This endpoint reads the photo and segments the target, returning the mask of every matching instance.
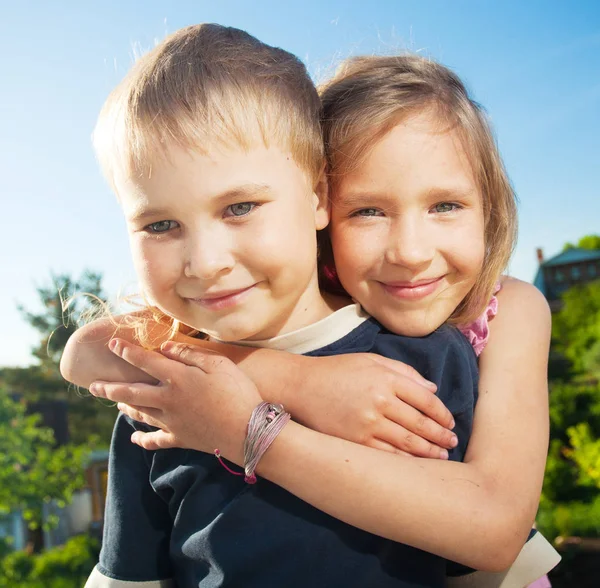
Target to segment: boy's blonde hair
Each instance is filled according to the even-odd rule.
[[[248,149],[259,142],[267,146],[274,144],[291,153],[298,165],[307,172],[315,185],[323,166],[324,156],[319,123],[319,97],[305,67],[295,56],[281,49],[266,45],[244,31],[215,24],[201,24],[184,28],[171,35],[136,62],[126,77],[109,96],[101,111],[93,136],[95,150],[104,173],[115,190],[117,177],[126,178],[150,174],[156,157],[164,157],[168,148],[175,145],[202,153],[213,147],[237,147]]]
[[[450,318],[450,322],[461,324],[467,323],[480,316],[491,297],[495,285],[507,264],[515,244],[517,227],[515,195],[502,163],[489,123],[480,106],[471,99],[465,87],[456,74],[440,64],[416,55],[396,56],[369,56],[350,59],[344,62],[330,81],[320,89],[322,102],[322,127],[329,169],[330,187],[335,198],[336,184],[351,170],[361,164],[373,146],[406,117],[427,109],[433,110],[443,126],[459,134],[468,157],[483,198],[485,230],[485,253],[482,270],[477,282]]]

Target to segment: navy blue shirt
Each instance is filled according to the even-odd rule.
[[[246,485],[242,478],[229,474],[212,455],[184,449],[146,451],[129,441],[133,431],[151,429],[120,414],[116,423],[111,446],[108,493],[103,545],[100,560],[92,586],[118,586],[127,582],[152,582],[144,586],[168,586],[159,580],[172,579],[178,588],[216,587],[273,588],[444,587],[446,566],[444,559],[420,550],[376,536],[346,524],[322,512],[269,481],[260,478],[255,485]],[[459,445],[449,453],[451,459],[462,460],[471,430],[477,391],[477,362],[472,347],[458,330],[446,325],[424,338],[402,337],[389,332],[373,319],[368,319],[336,342],[308,353],[312,357],[361,352],[372,352],[407,363],[438,386],[438,395],[454,415]]]

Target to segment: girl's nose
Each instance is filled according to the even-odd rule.
[[[413,271],[418,271],[428,266],[433,259],[435,252],[431,236],[426,226],[417,219],[405,219],[399,221],[392,226],[387,239],[389,239],[385,257],[386,261],[391,264],[407,267]]]

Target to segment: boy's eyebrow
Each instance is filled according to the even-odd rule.
[[[153,218],[161,217],[165,216],[166,218],[169,214],[169,211],[164,208],[144,208],[143,206],[135,209],[133,213],[129,218],[129,222],[138,222]]]
[[[215,199],[220,201],[244,198],[253,198],[271,192],[272,188],[268,184],[250,183],[243,184],[230,189],[218,195]]]
[[[216,201],[225,201],[234,200],[238,201],[242,198],[255,198],[259,196],[270,192],[272,187],[267,184],[247,183],[228,190],[215,197]],[[162,207],[146,208],[142,205],[135,209],[129,218],[129,222],[138,222],[153,218],[164,217],[166,218],[172,214],[172,209],[168,209]]]

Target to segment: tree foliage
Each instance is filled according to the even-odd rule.
[[[72,538],[63,545],[33,556],[24,551],[19,551],[6,554],[0,561],[0,588],[81,588],[86,580],[98,559],[99,549],[98,541],[86,535],[80,535]]]
[[[577,373],[593,373],[600,370],[600,279],[592,282],[571,288],[563,296],[564,304],[560,312],[554,316],[553,325],[553,331],[554,349],[565,357],[571,362],[573,370]]]
[[[89,451],[88,447],[68,445],[56,446],[53,432],[50,428],[40,426],[40,415],[27,415],[25,404],[12,399],[5,389],[0,389],[0,515],[20,510],[32,529],[42,525],[42,505],[53,500],[61,507],[70,502],[75,491],[83,487],[85,462]]]
[[[563,296],[563,307],[553,318],[553,325],[550,373],[556,377],[550,383],[550,422],[551,441],[537,526],[549,537],[576,535],[584,537],[600,537],[600,280],[570,288]],[[579,242],[578,247],[600,248],[600,236],[587,236]],[[564,366],[568,369],[554,369],[552,364]]]
[[[565,244],[563,251],[566,250],[576,248],[588,249],[592,250],[596,249],[600,249],[600,235],[588,235],[583,237],[582,237],[576,245],[569,243]]]
[[[68,384],[60,375],[59,364],[62,353],[68,339],[81,323],[103,311],[106,300],[99,274],[86,270],[78,279],[65,275],[52,275],[48,283],[38,288],[41,310],[36,312],[20,306],[19,309],[24,319],[40,333],[40,341],[31,352],[39,363],[24,368],[18,367],[0,369],[0,385],[19,395],[29,403],[47,400],[66,400],[68,407],[70,436],[74,443],[86,443],[90,436],[97,436],[104,445],[108,445],[117,409],[94,398],[85,391]]]
[[[32,350],[32,354],[39,360],[42,365],[49,365],[58,370],[61,355],[68,339],[81,323],[84,316],[102,310],[102,306],[106,303],[106,297],[103,292],[101,283],[102,279],[100,274],[86,270],[79,279],[75,280],[67,274],[52,275],[49,284],[38,288],[38,293],[43,308],[42,312],[34,313],[21,306],[18,307],[26,321],[40,333],[41,340],[38,346]]]

